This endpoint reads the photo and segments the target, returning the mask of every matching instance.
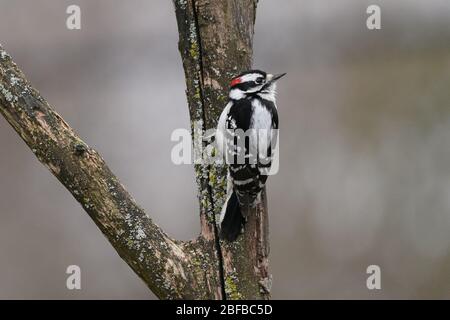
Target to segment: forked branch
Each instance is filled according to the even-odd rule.
[[[229,244],[221,242],[218,237],[216,219],[225,197],[225,174],[223,168],[204,165],[196,165],[196,173],[200,197],[200,218],[202,229],[201,235],[194,241],[180,242],[171,239],[146,215],[111,171],[99,154],[79,138],[74,131],[51,107],[29,83],[22,72],[0,45],[0,112],[25,142],[36,156],[67,189],[82,206],[123,259],[160,299],[267,299],[270,295],[270,278],[268,274],[267,206],[265,201],[252,213],[244,234],[237,243]],[[253,32],[257,0],[174,0],[180,38],[179,46],[185,71],[191,124],[200,121],[205,129],[213,128],[226,100],[228,81],[233,75],[251,66]]]

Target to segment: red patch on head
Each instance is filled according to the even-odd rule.
[[[230,86],[231,84],[231,88],[232,87],[240,83],[242,82],[240,81],[242,81],[240,77],[236,78],[232,80]]]

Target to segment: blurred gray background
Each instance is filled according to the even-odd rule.
[[[339,0],[261,0],[258,9],[254,49],[254,66],[272,72],[289,72],[279,85],[280,141],[280,173],[269,179],[268,187],[270,212],[271,268],[273,275],[273,298],[301,299],[320,298],[450,298],[450,0],[387,0],[383,1]],[[149,215],[172,236],[181,239],[192,239],[200,232],[193,168],[187,165],[175,166],[170,160],[170,134],[175,129],[189,126],[183,70],[177,48],[177,27],[171,0],[118,0],[0,0],[0,41],[35,86],[89,144],[98,150]],[[0,298],[123,299],[154,299],[143,283],[120,258],[77,203],[37,160],[4,119],[0,116]],[[72,3],[82,7],[82,31],[70,31],[65,28],[66,9]],[[382,8],[382,31],[369,31],[366,27],[366,6],[376,3]],[[68,291],[65,286],[67,265],[78,264],[82,272],[82,291]],[[382,274],[382,290],[370,291],[366,289],[366,267],[372,264],[380,265]]]

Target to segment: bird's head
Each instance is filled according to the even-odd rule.
[[[275,96],[276,86],[276,81],[285,75],[286,73],[274,75],[258,70],[250,70],[240,74],[232,79],[230,84],[230,88],[229,97],[232,99],[237,100],[245,98],[249,96],[257,94],[269,99]]]

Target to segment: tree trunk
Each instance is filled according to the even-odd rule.
[[[215,128],[221,112],[226,105],[230,79],[239,73],[251,68],[252,48],[257,0],[225,0],[221,1],[193,0],[188,1],[174,0],[180,38],[179,47],[184,65],[191,122],[201,122],[204,130]],[[268,253],[269,249],[268,234],[267,206],[264,195],[262,204],[249,214],[250,218],[246,225],[245,234],[235,243],[229,244],[218,240],[217,228],[213,227],[218,218],[226,195],[226,171],[216,166],[197,165],[196,174],[201,196],[201,208],[202,234],[207,233],[209,237],[213,232],[217,245],[218,259],[222,265],[225,294],[228,299],[246,299],[269,298],[271,281],[268,271]]]
[[[107,166],[101,156],[78,137],[74,131],[50,106],[28,82],[24,75],[6,52],[0,46],[0,112],[28,145],[36,156],[59,180],[82,206],[124,260],[160,299],[270,299],[270,276],[268,272],[268,227],[266,198],[264,192],[262,203],[249,215],[244,234],[232,244],[219,240],[216,222],[226,195],[226,173],[223,167],[195,164],[196,176],[199,190],[201,233],[196,240],[183,242],[171,239],[142,210]],[[179,46],[186,75],[187,95],[192,128],[197,121],[205,129],[214,128],[221,112],[227,101],[228,82],[231,77],[251,66],[253,32],[257,0],[174,0],[180,36]],[[194,140],[198,132],[192,131]]]

